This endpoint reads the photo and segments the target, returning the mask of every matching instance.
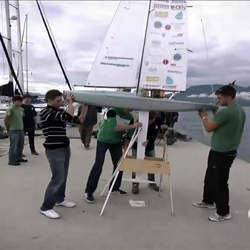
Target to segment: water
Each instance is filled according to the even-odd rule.
[[[203,143],[210,145],[209,137],[205,136],[202,128],[202,124],[197,112],[184,112],[179,114],[179,120],[175,126],[177,130],[182,131],[190,136],[194,139]],[[245,128],[242,139],[241,144],[239,148],[238,153],[239,158],[243,159],[249,162],[250,162],[250,111],[250,107],[244,107],[244,109],[246,113],[246,121]],[[0,125],[4,125],[3,121],[3,117],[1,118],[0,116]]]
[[[178,130],[182,131],[186,134],[190,136],[194,139],[201,142],[206,144],[209,145],[210,143],[209,137],[204,134],[202,126],[202,123],[199,117],[197,112],[184,112],[179,114],[179,120],[174,127]],[[238,154],[239,158],[240,158],[249,162],[250,162],[250,111],[250,107],[243,107],[246,113],[246,122],[244,131],[240,147],[239,146]]]

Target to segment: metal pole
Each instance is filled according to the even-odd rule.
[[[14,71],[14,69],[12,65],[12,63],[8,54],[8,52],[3,39],[1,32],[0,33],[0,41],[2,45],[4,52],[8,62],[11,73],[13,77],[14,78],[17,85],[19,89],[21,95],[23,95],[23,91],[20,85],[16,75]]]
[[[20,54],[19,55],[18,62],[19,60],[19,72],[18,76],[20,85],[24,90],[24,86],[23,71],[23,63],[22,54],[21,37],[21,32],[20,17],[19,4],[19,0],[16,0],[16,7],[17,23],[17,39],[18,49]]]
[[[141,76],[142,65],[143,61],[145,48],[146,42],[146,38],[148,27],[149,17],[151,10],[151,0],[149,2],[149,6],[147,19],[145,33],[143,45],[142,54],[140,66],[139,71],[138,82],[136,92],[137,96],[139,92],[139,88]]]
[[[26,15],[26,91],[28,94],[28,16],[26,13],[25,17]]]
[[[12,53],[11,36],[11,26],[10,19],[9,4],[9,0],[5,0],[5,6],[6,20],[6,24],[7,40],[7,52],[11,63],[12,65]],[[10,67],[9,70],[9,83],[12,87],[12,96],[14,92],[13,79]]]

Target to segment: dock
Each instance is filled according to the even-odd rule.
[[[250,204],[250,191],[246,191],[250,184],[250,163],[236,158],[231,170],[229,183],[232,220],[218,223],[208,221],[208,216],[215,211],[205,209],[193,208],[192,202],[201,200],[207,157],[209,150],[207,146],[195,141],[184,142],[180,141],[168,147],[168,158],[171,164],[173,183],[174,216],[171,216],[169,194],[165,177],[163,184],[163,191],[160,196],[144,184],[140,184],[140,193],[136,195],[131,194],[131,183],[123,182],[121,188],[128,192],[128,196],[112,195],[104,213],[100,218],[99,213],[105,198],[98,196],[112,172],[112,165],[109,153],[107,154],[97,192],[95,194],[96,204],[88,204],[83,200],[84,190],[88,175],[94,161],[96,140],[92,139],[91,149],[87,150],[82,146],[79,138],[75,135],[71,140],[71,160],[67,185],[67,198],[77,203],[76,208],[55,208],[63,217],[58,220],[49,219],[38,213],[46,187],[50,179],[50,171],[42,143],[44,139],[38,135],[35,140],[37,150],[40,154],[36,156],[31,155],[27,144],[24,153],[29,161],[18,166],[9,166],[7,157],[8,139],[0,140],[3,155],[0,159],[0,250],[114,250],[226,250],[250,250],[250,220],[247,215]],[[130,199],[145,201],[145,207],[131,207],[129,203]],[[157,146],[157,154],[160,154],[161,148]]]

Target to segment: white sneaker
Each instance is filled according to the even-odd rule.
[[[208,217],[209,220],[215,222],[219,222],[227,220],[230,220],[232,217],[230,213],[226,214],[228,215],[222,216],[218,214],[216,212],[215,214]]]
[[[194,202],[191,204],[195,207],[202,208],[212,209],[215,209],[217,207],[213,204],[209,204],[202,201],[203,202]]]
[[[69,201],[63,200],[65,201],[59,202],[61,203],[56,203],[55,206],[61,206],[69,208],[72,208],[76,206],[76,203]]]
[[[55,210],[52,209],[44,211],[40,210],[40,213],[51,219],[59,219],[61,217]]]

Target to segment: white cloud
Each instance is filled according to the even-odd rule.
[[[189,48],[195,52],[189,54],[188,83],[192,85],[206,83],[224,83],[235,79],[243,85],[249,85],[250,71],[248,66],[250,63],[249,55],[250,47],[250,19],[249,15],[250,5],[250,1],[188,1],[189,5],[193,5],[193,7],[188,9],[188,32]],[[70,80],[73,83],[83,83],[86,79],[94,59],[103,40],[109,24],[115,12],[119,1],[41,1],[44,7],[51,27],[58,46],[61,58],[64,64]],[[29,46],[29,66],[33,74],[34,79],[41,81],[57,82],[63,84],[65,81],[56,59],[37,8],[35,1],[20,1],[22,21],[23,25],[24,14],[28,13],[29,17],[29,24],[28,31],[29,41],[32,42]],[[202,17],[205,29],[208,51],[208,60],[206,56],[205,44],[202,30],[201,17]],[[0,75],[2,65],[0,63]],[[50,87],[44,84],[44,88]]]

